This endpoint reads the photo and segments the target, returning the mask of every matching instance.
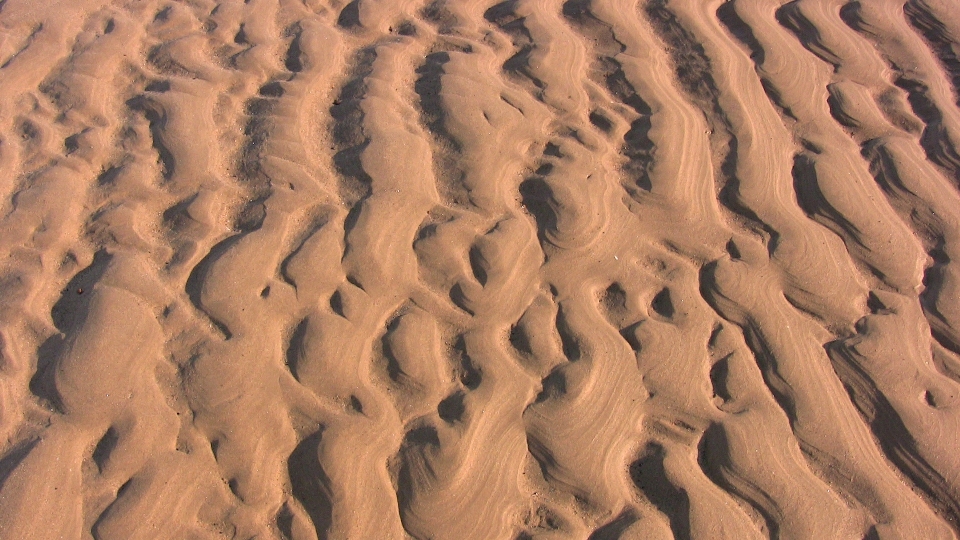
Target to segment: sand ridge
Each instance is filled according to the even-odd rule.
[[[960,530],[960,202],[960,17],[947,0],[491,0],[173,0],[44,2],[0,0],[0,251],[0,538],[546,539],[551,538],[956,538]]]

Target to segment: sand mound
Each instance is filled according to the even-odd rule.
[[[960,15],[950,0],[560,0],[245,0],[0,0],[0,458],[0,537],[7,539],[271,539],[956,538],[960,521]]]

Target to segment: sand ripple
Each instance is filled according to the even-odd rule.
[[[956,538],[960,530],[960,168],[960,17],[946,0],[566,0],[356,0],[0,1],[0,345],[0,535],[4,538],[546,539],[551,538]]]

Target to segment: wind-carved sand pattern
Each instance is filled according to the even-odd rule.
[[[400,0],[70,1],[0,0],[0,528],[3,539],[615,539],[619,538],[948,539],[960,534],[960,16],[949,0],[507,0]]]

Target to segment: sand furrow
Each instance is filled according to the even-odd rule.
[[[863,155],[870,160],[872,173],[902,219],[911,226],[933,261],[925,270],[924,291],[915,299],[889,294],[874,297],[870,315],[858,322],[858,333],[863,334],[878,314],[896,314],[915,319],[890,332],[902,343],[915,343],[922,350],[929,350],[933,338],[953,344],[953,318],[949,307],[940,308],[955,279],[951,253],[954,248],[955,214],[954,193],[947,180],[926,160],[921,147],[911,138],[887,122],[864,88],[845,83],[835,83],[831,90],[840,116],[849,120],[852,133],[861,141]],[[941,474],[949,474],[956,467],[949,461],[928,466],[927,459],[940,460],[936,442],[943,436],[931,434],[932,440],[926,440],[929,427],[919,424],[924,402],[915,398],[925,384],[954,386],[948,374],[927,368],[929,361],[915,358],[913,364],[920,372],[901,375],[903,381],[916,378],[915,387],[892,388],[868,395],[866,388],[888,384],[890,375],[877,370],[870,357],[880,358],[894,350],[893,341],[865,353],[853,353],[860,335],[830,345],[841,363],[838,369],[859,383],[851,385],[861,388],[857,404],[868,418],[874,415],[873,410],[892,402],[895,411],[887,415],[892,423],[903,422],[903,426],[889,427],[877,424],[874,429],[891,458],[926,490],[935,494],[939,504],[955,515],[956,495],[949,493],[948,482],[936,478]],[[905,435],[899,430],[906,430],[917,443],[916,448],[897,449]],[[925,319],[919,312],[920,306],[926,306]],[[937,328],[932,335],[927,320]],[[934,181],[919,182],[921,176]],[[902,353],[904,358],[910,358],[912,354]]]
[[[77,287],[69,287],[70,276],[94,259],[92,248],[79,240],[93,209],[87,196],[109,160],[110,146],[116,138],[116,125],[106,121],[119,97],[104,91],[99,102],[87,95],[97,89],[96,78],[111,79],[117,75],[119,59],[100,63],[91,62],[120,40],[130,37],[129,25],[114,36],[104,36],[101,31],[110,13],[95,13],[76,23],[76,27],[85,26],[85,31],[73,35],[75,63],[45,71],[50,65],[36,64],[33,85],[45,80],[41,88],[9,90],[22,103],[32,101],[38,106],[17,130],[30,125],[29,132],[48,139],[25,153],[34,162],[11,176],[18,178],[3,221],[4,237],[3,248],[9,255],[3,267],[5,290],[10,296],[3,312],[6,361],[3,423],[6,440],[32,449],[7,469],[11,477],[26,474],[39,462],[57,458],[56,438],[68,447],[63,462],[71,464],[68,484],[79,487],[80,462],[86,449],[83,436],[77,437],[70,428],[63,428],[46,443],[40,433],[24,428],[38,421],[59,424],[65,398],[55,375],[67,359],[60,359],[66,337],[81,339],[71,317],[63,317],[63,300],[72,300],[79,295]],[[19,519],[8,504],[3,511],[10,531],[30,531],[32,518]],[[50,524],[52,530],[63,527],[80,532],[84,518],[79,510],[67,514],[62,522]],[[13,480],[6,484],[11,491],[32,489],[37,497],[46,488]],[[57,93],[52,87],[65,81],[73,83],[77,88]],[[20,346],[33,343],[33,351],[16,350]],[[78,365],[98,362],[81,356]],[[58,121],[53,115],[58,114],[70,116]],[[91,287],[96,279],[85,282]]]
[[[846,53],[839,52],[847,45],[839,45],[843,41],[837,41],[836,33],[831,34],[825,30],[831,26],[820,21],[821,30],[815,34],[809,31],[803,33],[804,36],[813,36],[816,40],[816,47],[809,45],[813,51],[822,57],[832,59],[837,66],[836,71],[842,73],[848,68],[855,74],[858,66],[849,64],[844,65],[842,59]],[[789,27],[807,25],[814,28],[814,22],[801,11],[801,6],[795,3],[778,11],[779,21]],[[792,117],[802,122],[804,118],[799,114],[803,109],[790,103],[789,96],[778,90],[778,96],[781,102],[789,108]],[[833,29],[843,29],[841,24],[833,24]],[[794,32],[802,32],[795,27]],[[762,43],[762,37],[757,41]],[[818,125],[824,125],[821,121]],[[769,61],[763,58],[764,62]]]
[[[956,185],[958,178],[958,154],[957,133],[960,111],[957,107],[954,89],[930,47],[910,25],[902,10],[902,4],[895,2],[885,2],[873,4],[853,4],[842,13],[846,23],[866,36],[874,43],[874,47],[883,55],[894,75],[894,84],[906,91],[913,113],[925,123],[921,136],[921,142],[929,158],[948,173]],[[884,39],[897,34],[897,47],[890,47]]]
[[[571,80],[556,75],[571,69],[584,69],[584,49],[569,30],[554,23],[560,15],[541,3],[501,3],[487,10],[484,16],[510,37],[515,53],[502,66],[508,76],[554,113],[555,121],[547,128],[550,139],[538,143],[543,153],[533,172],[518,185],[522,201],[539,230],[540,243],[547,257],[542,273],[557,304],[554,339],[559,346],[560,357],[539,359],[543,388],[538,398],[524,413],[529,451],[537,461],[545,486],[559,493],[540,499],[538,515],[553,516],[552,521],[539,518],[527,524],[534,531],[553,528],[570,531],[599,527],[620,515],[634,515],[629,488],[621,474],[635,441],[621,429],[637,422],[637,410],[630,412],[628,399],[611,394],[596,402],[591,396],[608,381],[624,377],[624,352],[616,332],[593,332],[584,316],[593,302],[591,294],[573,294],[567,279],[577,279],[570,273],[562,277],[556,270],[570,267],[563,259],[573,252],[595,248],[596,266],[615,259],[599,234],[609,219],[610,203],[624,211],[615,198],[601,158],[590,155],[590,150],[608,154],[610,148],[583,114],[591,89],[570,88]],[[571,433],[583,430],[596,440],[603,440],[604,453],[588,457],[562,443]],[[545,428],[560,419],[574,420],[574,410],[580,417],[559,433]],[[587,523],[579,524],[571,504],[579,498],[580,511],[588,512]],[[610,414],[615,423],[598,421],[598,417]]]
[[[949,255],[941,254],[953,244],[950,225],[945,227],[941,219],[951,220],[953,210],[937,202],[954,198],[948,182],[924,159],[921,148],[910,144],[910,139],[893,125],[887,122],[866,88],[873,87],[878,95],[889,92],[889,84],[869,79],[870,75],[877,72],[876,67],[858,65],[863,57],[849,48],[843,51],[832,45],[838,73],[849,71],[851,81],[833,84],[830,88],[832,96],[839,97],[834,102],[836,113],[859,140],[864,155],[871,158],[872,170],[880,186],[904,221],[912,227],[936,265],[925,270],[924,285],[926,289],[921,295],[924,305],[935,306],[942,284],[950,283],[953,272]],[[941,474],[949,474],[954,467],[947,461],[934,467],[927,465],[925,455],[938,460],[934,441],[924,442],[926,429],[918,424],[918,409],[923,406],[914,396],[921,390],[905,390],[912,397],[898,396],[896,390],[889,388],[878,396],[857,398],[860,409],[868,418],[870,409],[891,401],[898,412],[890,415],[890,422],[905,421],[903,428],[874,424],[874,429],[885,449],[897,463],[927,491],[933,493],[955,522],[955,495],[950,494],[945,482],[936,478]],[[841,376],[860,381],[851,386],[883,385],[888,376],[869,367],[866,359],[834,351],[844,359],[867,373],[865,381],[851,372]],[[921,350],[929,348],[930,332],[921,321],[919,335],[906,332],[900,339],[920,345]],[[896,447],[904,436],[898,429],[917,433],[909,437],[919,438],[918,448],[902,450]],[[831,36],[844,29],[836,15],[820,14],[817,19],[821,26],[833,25],[835,32]],[[905,298],[888,299],[887,303],[898,304],[889,308],[897,313],[909,312]],[[918,377],[922,381],[929,377],[951,386],[952,381],[934,370]],[[922,185],[911,180],[913,169],[933,180]],[[949,317],[929,317],[943,329],[950,328]],[[866,327],[872,319],[868,317],[858,322],[858,328]],[[940,206],[941,218],[934,218],[937,214],[931,206]],[[904,186],[904,177],[898,172],[902,170],[910,187]],[[850,369],[842,365],[838,369],[842,373]],[[888,308],[874,305],[872,311]],[[920,315],[915,306],[911,315]],[[873,401],[871,406],[859,400]],[[881,349],[891,349],[892,342]],[[939,312],[932,306],[931,315]],[[854,80],[862,86],[852,85]]]
[[[949,6],[946,2],[938,1],[921,1],[906,2],[903,7],[904,13],[912,25],[917,28],[930,45],[952,82],[955,100],[960,99],[960,57],[958,55],[958,43],[960,43],[960,28],[948,15]]]
[[[638,354],[638,361],[643,365],[647,365],[653,362],[652,366],[657,364],[655,359],[663,353],[658,354],[654,345],[657,341],[656,336],[665,330],[658,332],[650,329],[657,328],[657,322],[653,321],[644,322],[641,320],[640,322],[624,327],[623,332],[628,341],[637,349],[641,350],[643,354]],[[688,445],[696,444],[695,443],[699,437],[698,433],[703,434],[706,429],[711,425],[711,420],[718,421],[723,417],[718,416],[715,409],[711,406],[704,409],[699,412],[700,418],[699,422],[694,422],[689,418],[669,419],[673,414],[669,413],[666,418],[657,420],[655,425],[660,425],[666,421],[668,426],[674,423],[687,427],[681,428],[681,433],[685,430],[691,430],[681,438]],[[650,292],[652,303],[652,315],[657,318],[664,317],[666,313],[671,320],[674,316],[674,306],[680,305],[674,295],[678,294],[679,289],[673,288],[678,285],[663,289],[658,292],[656,288]],[[681,361],[684,357],[696,361],[692,366],[700,365],[699,370],[705,377],[707,365],[706,351],[699,352],[700,358],[697,358],[696,348],[687,353],[682,355],[671,355],[671,357],[676,358],[675,362]],[[783,520],[785,513],[777,512],[776,521],[772,517],[772,512],[767,513],[768,519],[761,516],[755,516],[754,521],[759,520],[762,524],[764,520],[771,521],[768,528],[775,529],[782,527],[788,528],[792,526],[797,526],[789,523],[783,525],[777,522]],[[741,521],[740,529],[738,530],[735,525],[729,525],[733,529],[728,529],[724,532],[734,536],[739,536],[750,533],[744,532],[751,529],[752,525],[747,525],[748,521]],[[727,503],[733,514],[727,517],[727,523],[736,523],[738,519],[733,516],[741,515],[740,520],[745,519],[741,509],[737,509],[735,505],[731,506],[732,501]],[[621,30],[614,25],[614,28],[617,32],[617,41],[629,43],[627,36],[627,31]],[[792,500],[785,500],[781,499],[774,503],[786,506],[796,505],[798,496],[795,493]],[[764,494],[762,495],[754,491],[747,496],[753,498],[753,503],[757,502],[757,496],[761,500],[769,495]],[[713,250],[722,249],[722,237],[715,240],[714,246]],[[712,444],[712,453],[715,455],[723,452],[722,446],[718,447]],[[649,442],[647,448],[662,448],[662,443],[653,443],[651,447]],[[706,402],[709,398],[709,393],[703,392],[700,398]],[[611,85],[611,90],[619,90],[622,96],[622,86],[619,87]],[[670,384],[665,380],[660,384],[664,388],[669,388]],[[690,306],[690,302],[700,298],[687,298],[685,304]],[[690,397],[685,399],[678,396],[672,399],[679,399],[683,402],[689,402]],[[647,98],[655,103],[661,101],[657,97]],[[654,156],[661,149],[654,145]],[[767,486],[767,491],[778,491],[771,486]],[[706,309],[708,314],[710,309],[701,303],[701,309]],[[651,466],[642,460],[639,462],[644,466]],[[601,8],[593,8],[595,13],[599,13]],[[706,332],[709,336],[709,323],[707,323]],[[658,116],[656,113],[651,120],[656,121]],[[696,427],[690,427],[688,422],[693,422]],[[672,520],[677,520],[675,512],[672,516]],[[718,430],[710,428],[709,432],[713,433]],[[660,505],[665,504],[663,499],[658,501]],[[665,151],[671,149],[667,145],[663,150]],[[654,394],[664,393],[664,390],[660,390]],[[704,481],[703,472],[698,471]],[[664,398],[667,398],[671,393],[667,392]],[[796,513],[796,506],[793,506],[793,513]],[[626,52],[630,52],[630,48],[628,44]],[[693,285],[693,291],[696,292],[696,285]],[[744,470],[743,465],[740,465],[740,471]],[[775,495],[782,495],[782,491],[779,492]],[[771,510],[768,505],[765,511]],[[719,530],[714,530],[715,534],[719,533]],[[719,459],[718,455],[712,459]],[[649,352],[652,347],[654,352]],[[707,341],[705,336],[703,343]],[[710,438],[717,440],[715,436]],[[797,463],[795,457],[793,463]],[[804,467],[800,465],[800,471]],[[679,216],[672,218],[679,219]],[[692,279],[696,279],[694,274]],[[683,302],[683,298],[678,301]],[[680,379],[684,378],[681,374]],[[717,472],[714,470],[709,473]],[[676,475],[681,473],[672,473]],[[739,492],[743,494],[744,490]],[[806,503],[809,505],[813,502]],[[610,60],[616,61],[614,58]],[[678,268],[677,272],[681,271]],[[651,377],[651,374],[646,377]]]

